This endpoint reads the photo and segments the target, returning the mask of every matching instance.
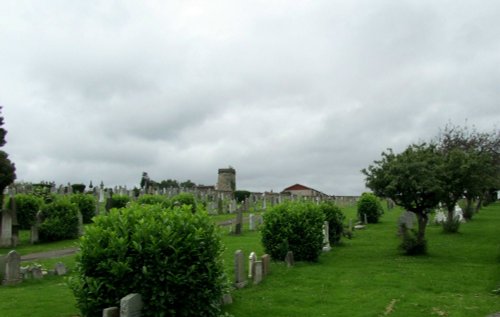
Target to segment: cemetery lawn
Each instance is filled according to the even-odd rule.
[[[461,226],[459,234],[443,234],[441,228],[433,225],[429,226],[426,233],[429,245],[429,255],[414,257],[401,255],[397,249],[400,240],[396,235],[396,221],[401,211],[396,209],[385,213],[379,224],[368,225],[367,229],[356,231],[353,240],[344,239],[342,246],[335,246],[331,252],[322,254],[318,263],[296,263],[296,267],[288,268],[281,262],[272,262],[270,275],[259,285],[250,285],[243,289],[232,292],[234,303],[225,307],[225,311],[237,317],[254,316],[292,317],[297,316],[484,316],[500,311],[500,295],[493,294],[492,290],[500,288],[500,202],[482,209],[471,222]],[[63,277],[52,276],[38,281],[25,281],[21,285],[8,287],[0,286],[0,317],[36,316],[41,317],[69,317],[78,315],[74,298]],[[222,227],[223,241],[226,247],[224,263],[229,280],[234,281],[234,251],[242,249],[246,258],[252,250],[260,257],[263,253],[259,233],[246,230],[240,237],[228,233],[229,227]],[[18,251],[23,254],[75,246],[76,239],[59,243],[20,247]],[[50,269],[57,262],[62,261],[71,270],[75,264],[75,255],[35,261]],[[348,219],[355,219],[355,208],[342,208]],[[213,221],[225,220],[227,216],[216,216]],[[0,254],[8,253],[8,249],[1,249]]]

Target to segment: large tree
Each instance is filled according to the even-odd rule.
[[[437,142],[439,150],[443,155],[448,164],[447,175],[449,176],[446,190],[454,195],[465,196],[467,202],[465,216],[468,218],[472,217],[473,206],[472,206],[474,199],[478,202],[476,210],[478,210],[483,200],[491,189],[498,189],[500,185],[499,181],[500,177],[500,131],[496,130],[489,132],[478,132],[474,127],[470,128],[448,124],[438,135]],[[453,203],[448,198],[448,204]]]
[[[4,150],[0,150],[0,209],[3,205],[3,193],[6,187],[13,183],[16,178],[15,169],[15,165],[9,160],[8,155]],[[1,114],[2,107],[0,105],[0,147],[3,147],[6,143],[6,139],[5,139],[7,132],[3,127],[4,122],[4,118]]]
[[[366,169],[361,170],[366,176],[366,186],[369,188],[378,196],[392,199],[398,205],[416,214],[418,221],[418,228],[416,236],[417,247],[424,252],[426,243],[425,234],[429,211],[438,205],[443,195],[442,176],[442,157],[438,152],[435,145],[423,143],[421,144],[413,144],[401,153],[396,154],[390,149],[386,152],[382,152],[382,159],[375,162]]]

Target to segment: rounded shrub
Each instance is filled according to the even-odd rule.
[[[36,221],[36,216],[43,204],[43,199],[37,196],[30,194],[15,194],[15,201],[17,213],[17,217],[18,223],[21,229],[30,229],[32,225],[34,225]]]
[[[360,221],[364,221],[365,214],[368,223],[377,223],[384,212],[381,204],[378,198],[374,194],[370,193],[363,193],[359,199],[357,203],[357,211],[358,217]]]
[[[112,195],[112,196],[109,201],[107,201],[106,209],[109,211],[111,208],[115,208],[119,209],[121,208],[125,208],[130,201],[130,197],[126,195]]]
[[[88,228],[80,241],[81,252],[77,256],[76,275],[69,281],[82,316],[100,316],[105,307],[118,306],[121,298],[130,293],[141,293],[144,303],[143,316],[218,316],[220,312],[220,300],[227,285],[221,258],[223,250],[219,230],[206,213],[200,212],[193,214],[189,206],[176,207],[171,209],[163,208],[159,205],[144,205],[134,204],[122,210],[112,209],[108,215],[100,215],[94,219],[94,225]]]
[[[186,205],[191,206],[191,209],[194,214],[197,210],[197,206],[195,198],[193,194],[184,192],[172,197],[171,202],[173,206],[181,206]]]
[[[78,216],[79,211],[77,206],[69,201],[66,197],[62,197],[49,204],[44,205],[42,209],[41,215],[43,219],[39,229],[39,238],[41,242],[55,241],[67,239],[73,239],[78,237],[78,227],[79,223]]]
[[[168,198],[164,196],[160,195],[159,195],[146,194],[141,196],[137,199],[137,203],[141,204],[142,205],[153,205],[158,204],[166,208],[170,207],[170,202]]]
[[[73,184],[71,185],[73,193],[84,193],[85,191],[86,185],[82,184]]]
[[[416,231],[414,230],[407,229],[404,224],[402,230],[403,237],[402,242],[399,247],[405,254],[410,255],[423,255],[427,253],[427,242],[425,239],[421,241],[418,240]]]
[[[324,213],[326,221],[328,221],[329,225],[329,240],[330,244],[339,244],[344,231],[343,223],[345,219],[345,217],[340,208],[333,202],[322,202],[319,206],[320,210]]]
[[[71,195],[70,200],[70,201],[75,204],[76,204],[79,209],[80,213],[82,214],[83,222],[86,223],[91,223],[92,219],[95,215],[96,204],[96,200],[94,196],[93,195],[85,194],[75,194]]]
[[[323,245],[323,226],[325,219],[324,215],[317,205],[307,202],[286,202],[272,208],[264,214],[264,224],[262,228],[262,242],[266,253],[270,254],[273,259],[284,259],[288,251],[292,251],[296,260],[316,261],[321,253]]]

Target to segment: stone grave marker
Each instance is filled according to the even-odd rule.
[[[327,221],[324,222],[323,231],[323,252],[327,252],[331,251],[331,248],[329,240],[329,222]]]
[[[30,243],[33,244],[37,243],[39,240],[39,226],[40,226],[42,222],[41,215],[41,211],[37,211],[35,223],[32,227],[31,225],[30,238]]]
[[[252,267],[253,276],[253,280],[254,284],[258,284],[262,281],[263,277],[263,270],[262,261],[254,261]]]
[[[14,250],[8,253],[5,259],[5,272],[2,283],[4,285],[12,285],[20,283],[22,281],[20,271],[20,266],[21,258],[19,254]]]
[[[265,254],[261,257],[262,265],[262,273],[263,277],[264,277],[269,274],[270,270],[270,255],[266,254]]]
[[[65,263],[59,262],[57,263],[56,264],[54,270],[56,275],[65,275],[67,272],[67,270],[64,264]]]
[[[242,234],[243,228],[243,214],[241,210],[238,210],[236,217],[235,228],[235,234],[240,235],[238,234]]]
[[[285,261],[287,265],[287,267],[291,267],[294,266],[294,260],[293,253],[292,251],[288,251],[285,258]]]
[[[0,238],[0,247],[10,247],[12,243],[12,215],[10,211],[5,209],[1,211],[1,217]]]
[[[35,279],[39,279],[43,278],[43,273],[41,268],[39,267],[34,267],[31,269],[32,277]]]
[[[235,287],[238,288],[244,288],[247,282],[245,278],[244,265],[244,256],[242,251],[238,249],[235,253]]]
[[[134,293],[126,296],[121,299],[120,304],[120,317],[140,317],[143,306],[142,298],[140,294]]]
[[[255,230],[255,218],[254,214],[249,214],[249,230],[251,231]]]
[[[256,256],[255,252],[251,252],[249,256],[249,263],[248,268],[249,266],[248,274],[248,278],[251,280],[254,274],[253,270],[254,268],[254,264],[257,260],[257,256]]]
[[[103,312],[102,317],[119,317],[120,315],[120,311],[118,307],[110,307],[103,310]]]

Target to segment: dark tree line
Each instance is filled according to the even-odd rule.
[[[4,150],[0,150],[0,206],[3,206],[3,193],[5,189],[8,186],[13,183],[16,178],[15,169],[15,165],[9,160],[8,155]],[[0,147],[3,147],[6,143],[6,139],[5,139],[7,132],[5,128],[3,127],[4,123],[4,119],[1,113],[2,108],[0,105]]]

